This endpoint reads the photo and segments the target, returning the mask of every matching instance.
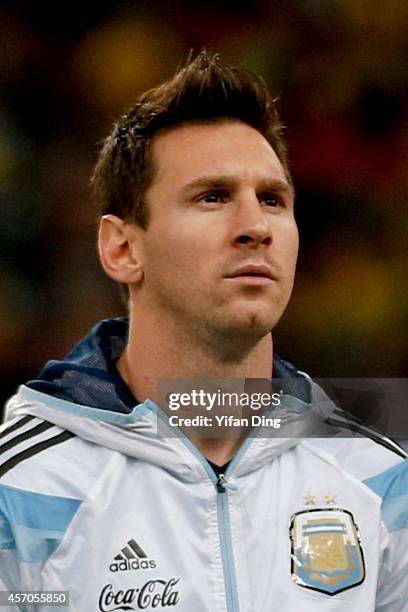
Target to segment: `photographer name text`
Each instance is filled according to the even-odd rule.
[[[220,415],[216,415],[212,417],[202,415],[198,415],[192,418],[186,417],[180,417],[177,415],[171,415],[169,418],[170,425],[176,427],[234,427],[241,428],[262,426],[260,427],[271,427],[276,429],[280,428],[281,422],[281,418],[273,418],[260,415],[253,415],[249,418]]]

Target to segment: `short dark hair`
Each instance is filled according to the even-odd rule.
[[[133,107],[116,122],[111,133],[104,142],[92,178],[94,193],[99,206],[100,215],[114,214],[125,220],[134,222],[146,229],[148,222],[148,212],[143,196],[154,177],[151,158],[151,141],[159,130],[193,122],[212,122],[224,118],[240,120],[258,130],[272,146],[278,157],[290,182],[291,178],[288,165],[286,145],[282,137],[282,126],[274,100],[264,80],[248,70],[223,64],[218,55],[202,51],[195,59],[190,56],[185,66],[176,72],[174,76],[159,86],[144,93],[136,102]]]

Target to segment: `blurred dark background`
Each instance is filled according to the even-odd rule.
[[[295,295],[275,337],[279,353],[313,375],[335,377],[408,376],[407,231],[408,227],[407,118],[408,3],[404,0],[294,0],[216,1],[196,4],[185,1],[70,3],[30,3],[3,1],[0,16],[0,279],[0,357],[1,399],[5,399],[20,383],[35,376],[46,359],[61,357],[98,319],[124,314],[117,289],[102,273],[97,260],[95,244],[96,213],[90,197],[89,179],[101,139],[106,135],[114,119],[143,91],[171,75],[193,47],[197,52],[203,46],[221,52],[223,59],[261,73],[279,98],[293,165],[302,248]]]

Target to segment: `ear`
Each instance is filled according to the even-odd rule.
[[[117,282],[124,284],[137,284],[141,282],[143,278],[143,271],[139,255],[139,241],[137,240],[139,233],[143,229],[128,223],[120,218],[111,214],[103,216],[100,222],[98,238],[98,247],[101,264],[107,275]]]

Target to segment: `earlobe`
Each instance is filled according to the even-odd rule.
[[[98,237],[98,247],[100,260],[104,270],[114,280],[123,284],[139,284],[143,278],[143,269],[141,263],[141,259],[138,252],[137,235],[137,228],[127,223],[123,219],[111,214],[103,216],[100,222]]]

